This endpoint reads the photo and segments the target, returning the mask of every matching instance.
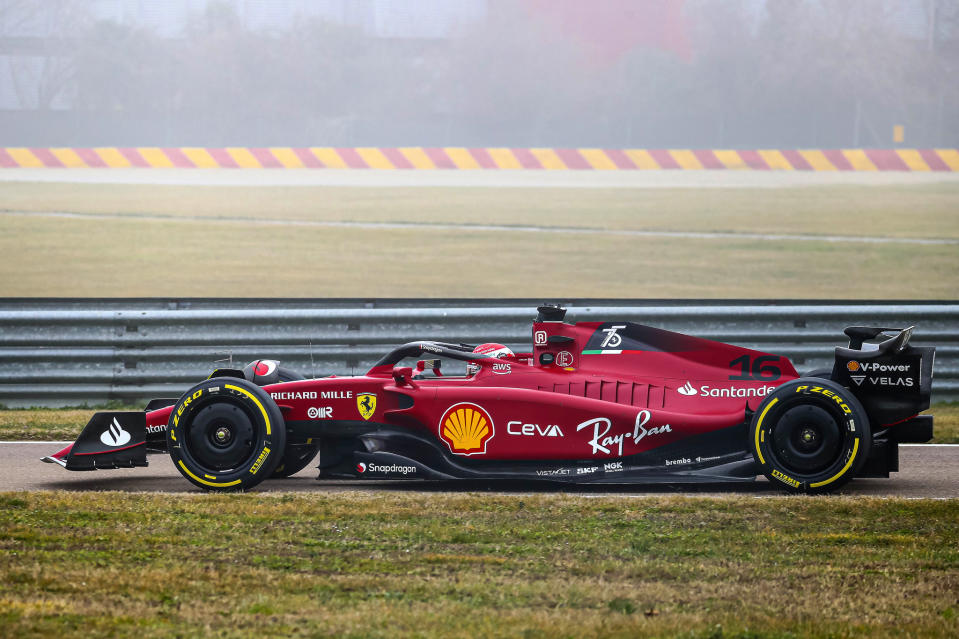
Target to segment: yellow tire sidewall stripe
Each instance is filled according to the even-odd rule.
[[[184,473],[185,473],[191,478],[199,483],[213,487],[227,487],[237,485],[241,483],[240,479],[229,482],[220,483],[208,481],[197,476],[188,469],[182,460],[178,460],[178,464]]]
[[[854,445],[852,453],[849,459],[842,469],[837,474],[830,478],[820,482],[811,483],[809,488],[815,488],[829,484],[843,476],[850,468],[854,462],[856,460],[859,448],[859,437],[856,437],[854,441]]]
[[[228,389],[234,390],[243,394],[250,398],[257,406],[260,410],[265,420],[266,432],[267,436],[271,434],[271,422],[265,409],[261,402],[252,394],[248,391],[240,387],[233,385],[227,384],[223,386]]]
[[[762,412],[757,423],[755,438],[755,449],[759,458],[760,463],[764,466],[766,462],[763,457],[760,446],[760,436],[763,421],[770,409],[779,401],[778,398],[773,398]]]

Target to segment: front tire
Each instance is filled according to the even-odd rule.
[[[269,395],[256,385],[243,379],[230,377],[220,377],[203,381],[186,392],[173,408],[167,428],[167,446],[172,460],[178,471],[193,484],[207,491],[228,492],[248,490],[270,476],[280,461],[286,442],[286,427],[279,409]]]
[[[855,475],[867,458],[871,442],[870,426],[864,409],[850,391],[832,381],[819,378],[801,378],[782,385],[766,397],[754,414],[750,430],[750,445],[755,460],[769,480],[791,492],[817,494],[835,491],[847,483]]]

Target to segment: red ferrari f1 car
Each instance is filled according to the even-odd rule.
[[[836,347],[834,366],[800,377],[787,358],[628,322],[564,322],[564,308],[545,304],[532,326],[532,352],[512,354],[509,349],[425,341],[411,342],[392,350],[362,376],[305,379],[269,360],[259,360],[242,369],[219,369],[178,398],[154,400],[142,412],[97,412],[73,445],[44,459],[74,471],[147,465],[147,453],[168,453],[179,472],[197,487],[214,491],[247,490],[269,477],[286,476],[303,469],[319,453],[319,478],[543,480],[578,483],[651,483],[748,482],[762,474],[789,492],[822,493],[836,490],[855,477],[885,477],[898,469],[898,443],[931,440],[933,417],[918,414],[929,407],[935,348],[910,346],[911,328],[849,327],[849,347]],[[468,363],[466,375],[443,375],[442,362]]]

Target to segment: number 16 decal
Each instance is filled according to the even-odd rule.
[[[779,362],[779,357],[766,355],[756,357],[751,359],[749,355],[744,355],[729,362],[730,368],[741,368],[741,373],[737,375],[731,375],[728,379],[736,381],[774,381],[780,379],[781,375],[781,369],[775,363]]]

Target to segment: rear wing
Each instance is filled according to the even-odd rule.
[[[909,344],[915,327],[900,328],[853,326],[844,330],[849,339],[849,347],[836,347],[832,379],[851,389],[866,409],[871,424],[877,429],[913,417],[930,406],[935,347],[917,347]]]

